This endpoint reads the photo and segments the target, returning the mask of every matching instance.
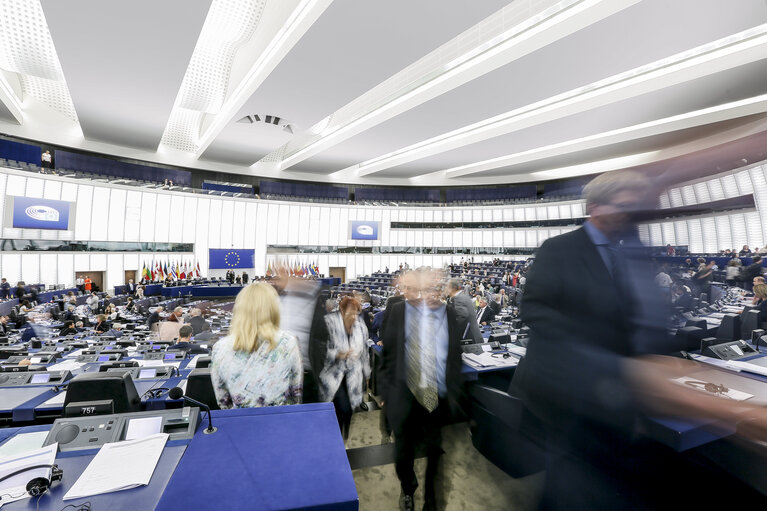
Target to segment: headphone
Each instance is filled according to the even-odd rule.
[[[490,355],[494,358],[500,358],[507,359],[511,357],[512,355],[509,353],[506,352],[502,353],[496,354],[492,354]]]
[[[11,478],[22,473],[41,468],[51,468],[51,474],[49,479],[44,477],[38,477],[34,478],[27,483],[25,490],[33,497],[39,497],[46,493],[55,481],[60,481],[63,477],[63,471],[55,464],[53,465],[37,465],[24,468],[8,474],[0,479],[0,482]]]

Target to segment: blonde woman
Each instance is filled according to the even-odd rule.
[[[246,286],[239,293],[235,301],[230,329],[230,335],[216,343],[212,351],[211,374],[213,387],[221,409],[288,405],[301,403],[303,369],[297,337],[280,329],[280,312],[277,292],[265,282]]]

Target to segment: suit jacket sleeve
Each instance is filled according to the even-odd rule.
[[[388,319],[390,326],[384,330],[382,339],[383,343],[382,358],[381,366],[379,372],[378,383],[381,395],[385,401],[389,399],[389,393],[395,384],[397,357],[401,342],[400,334],[404,332],[404,310],[405,304],[404,301],[392,305]]]

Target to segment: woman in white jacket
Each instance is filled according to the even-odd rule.
[[[339,423],[344,439],[348,439],[349,427],[354,409],[362,403],[367,379],[370,374],[370,369],[367,345],[368,331],[360,315],[361,307],[360,303],[356,298],[347,296],[341,300],[338,312],[328,314],[325,319],[328,331],[328,340],[324,367],[319,375],[321,400],[327,402],[333,401]]]

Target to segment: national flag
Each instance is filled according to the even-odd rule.
[[[201,277],[201,271],[199,262],[197,262],[196,267],[196,277]]]
[[[150,275],[147,268],[146,263],[144,263],[143,266],[141,274],[143,279],[146,280],[150,280]]]
[[[154,268],[152,264],[153,263],[150,263],[151,275],[151,280],[155,280],[156,278],[156,273]]]
[[[186,278],[186,263],[184,263],[180,268],[180,279],[183,280]]]

